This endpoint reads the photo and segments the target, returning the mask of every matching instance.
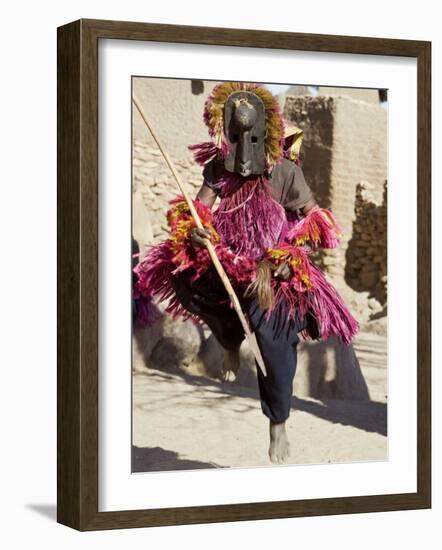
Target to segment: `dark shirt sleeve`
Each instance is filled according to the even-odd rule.
[[[288,170],[284,170],[284,180],[282,187],[282,204],[286,210],[295,211],[304,207],[308,202],[314,198],[312,191],[306,182],[304,176],[302,169],[291,161],[289,161],[291,166]]]
[[[203,184],[216,192],[218,192],[216,185],[222,175],[223,169],[222,163],[217,159],[213,159],[204,166],[202,174],[204,179]]]

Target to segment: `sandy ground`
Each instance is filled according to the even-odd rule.
[[[214,381],[204,377],[183,374],[173,375],[156,370],[147,370],[133,375],[133,472],[228,467],[247,467],[268,465],[268,421],[261,412],[257,384],[248,387]],[[353,462],[387,460],[386,337],[362,332],[355,342],[355,349],[370,391],[371,401],[330,400],[321,401],[293,396],[292,410],[287,426],[291,450],[290,464]]]

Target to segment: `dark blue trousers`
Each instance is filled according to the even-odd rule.
[[[242,307],[247,314],[252,328],[255,333],[267,371],[266,378],[257,367],[258,383],[262,412],[275,423],[283,422],[289,417],[294,379],[297,363],[297,345],[299,341],[298,333],[306,328],[306,319],[288,319],[281,309],[277,310],[267,319],[264,311],[260,309],[256,300],[242,300]],[[244,332],[236,313],[232,308],[224,288],[216,272],[211,271],[196,281],[190,282],[190,274],[185,272],[173,278],[172,284],[180,302],[187,310],[199,316],[209,327],[224,349],[236,349],[244,338]]]
[[[289,417],[293,388],[293,382],[297,366],[297,346],[299,342],[298,333],[306,328],[306,320],[297,318],[291,321],[282,311],[275,311],[267,321],[264,313],[259,307],[256,302],[252,302],[247,310],[251,326],[255,333],[267,371],[267,377],[262,374],[261,369],[257,368],[258,381],[262,412],[271,420],[277,423],[285,421]]]

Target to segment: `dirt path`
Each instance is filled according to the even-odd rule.
[[[248,467],[270,464],[267,453],[268,443],[268,422],[261,412],[257,386],[247,387],[213,381],[206,377],[170,374],[147,368],[143,374],[135,373],[133,379],[134,416],[133,421],[134,434],[133,471],[144,471],[188,469],[219,467]],[[386,425],[387,421],[385,337],[362,332],[355,344],[355,349],[373,401],[368,402],[335,400],[320,401],[306,398],[293,397],[293,409],[287,425],[291,448],[291,463],[327,463],[382,460],[387,458]]]

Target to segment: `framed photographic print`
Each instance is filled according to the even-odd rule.
[[[80,20],[58,28],[58,521],[79,530],[90,530],[427,508],[431,506],[430,263],[431,230],[430,163],[430,42],[90,20]]]

